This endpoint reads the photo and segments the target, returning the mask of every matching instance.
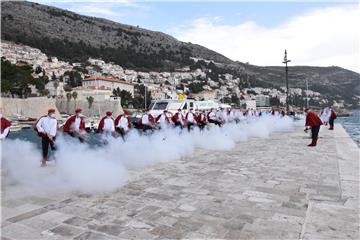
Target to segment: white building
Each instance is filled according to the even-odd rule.
[[[77,100],[82,101],[87,101],[87,98],[91,96],[92,97],[93,97],[95,102],[105,101],[113,99],[112,98],[112,91],[110,90],[99,89],[85,88],[81,87],[77,87],[72,90],[78,93]]]
[[[266,107],[270,106],[270,101],[269,96],[263,95],[256,95],[256,106],[261,107]]]
[[[134,85],[131,84],[125,81],[110,77],[90,77],[82,80],[82,83],[83,87],[87,88],[98,89],[107,90],[111,90],[111,91],[118,88],[121,90],[125,90],[131,93],[132,96],[134,96]]]

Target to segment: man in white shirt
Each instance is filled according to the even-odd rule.
[[[98,127],[98,131],[99,133],[103,133],[107,135],[112,134],[114,134],[115,130],[115,126],[114,119],[112,117],[112,112],[108,111],[107,113],[106,111],[106,116],[101,119]]]
[[[190,108],[190,111],[187,113],[185,117],[188,130],[190,133],[190,131],[193,127],[194,126],[195,126],[197,122],[196,121],[196,117],[194,113],[193,114],[193,110],[194,109]]]
[[[155,128],[155,120],[153,116],[149,113],[149,109],[145,109],[143,114],[140,119],[139,124],[143,131],[143,132],[147,132],[149,129],[152,133],[154,126]]]
[[[69,118],[68,118],[63,127],[63,131],[73,137],[78,137],[81,143],[85,141],[85,133],[86,135],[85,126],[85,119],[84,121],[85,116],[81,114],[82,110],[79,108],[78,107],[75,111],[75,115],[74,115]]]
[[[161,130],[162,129],[167,129],[170,124],[170,119],[168,114],[169,114],[167,110],[165,109],[162,114],[158,115],[158,116],[155,120],[155,122],[159,124]]]
[[[46,166],[46,161],[48,161],[48,156],[49,144],[50,146],[52,151],[56,151],[55,142],[57,130],[57,121],[55,117],[55,109],[49,109],[48,111],[48,115],[39,118],[35,126],[35,130],[42,139],[42,157],[43,155],[41,167],[42,166]]]
[[[223,122],[219,121],[217,114],[216,114],[214,109],[211,109],[207,116],[209,124],[210,123],[214,123],[214,124],[219,126],[220,128],[222,124],[222,123]]]

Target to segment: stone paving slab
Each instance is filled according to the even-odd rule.
[[[321,129],[318,148],[310,148],[306,146],[310,141],[300,127],[291,132],[274,133],[269,139],[253,138],[239,144],[231,151],[209,151],[198,148],[193,155],[176,161],[156,164],[143,169],[133,169],[130,173],[131,178],[128,184],[119,190],[107,194],[59,193],[35,193],[20,186],[12,185],[2,186],[2,238],[8,239],[188,239],[359,239],[359,148],[355,145],[341,126],[336,124],[335,132]]]

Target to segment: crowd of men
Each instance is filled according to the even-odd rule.
[[[191,108],[188,112],[180,109],[174,114],[166,109],[159,115],[156,118],[150,114],[149,109],[145,109],[139,119],[131,122],[129,112],[125,111],[114,119],[112,112],[108,111],[100,121],[96,132],[104,135],[119,136],[125,141],[125,137],[131,129],[137,128],[144,133],[152,132],[156,129],[165,129],[173,127],[181,130],[186,129],[190,131],[197,126],[201,131],[211,124],[221,127],[224,123],[238,123],[243,120],[260,117],[264,114],[283,117],[286,115],[284,110],[277,111],[273,107],[270,112],[262,112],[255,109],[249,109],[244,112],[238,109],[225,109],[195,110]],[[55,115],[55,109],[49,109],[48,114],[39,118],[36,123],[34,129],[41,139],[42,151],[42,166],[46,166],[46,162],[48,161],[49,149],[56,150],[55,142],[58,129],[58,124]],[[309,109],[305,109],[306,116],[305,127],[305,131],[311,129],[312,135],[312,142],[307,146],[316,146],[318,137],[319,130],[321,125],[329,123],[331,131],[334,129],[334,121],[336,118],[336,114],[334,110],[330,108],[325,108],[320,117],[314,112]],[[86,141],[85,117],[82,113],[82,110],[79,108],[75,110],[75,114],[68,118],[63,126],[63,132],[71,137],[78,138],[80,142]],[[0,139],[4,139],[8,136],[11,123],[0,114],[1,120],[1,132]]]

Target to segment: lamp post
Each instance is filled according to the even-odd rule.
[[[309,108],[309,104],[308,91],[308,79],[306,79],[306,108]]]
[[[146,102],[147,103],[146,99],[147,101],[146,97],[147,93],[146,89],[146,85],[144,83],[144,100],[145,100],[144,104],[144,108],[145,110],[147,106]]]
[[[282,63],[286,64],[285,65],[285,69],[286,85],[286,112],[289,113],[289,94],[288,77],[288,62],[292,61],[290,60],[288,60],[287,57],[287,50],[285,49],[284,61]]]

